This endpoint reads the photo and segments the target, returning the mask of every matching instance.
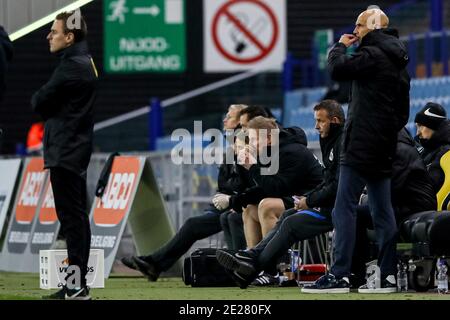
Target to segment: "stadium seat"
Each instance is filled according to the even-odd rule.
[[[434,285],[433,281],[436,263],[438,257],[450,257],[450,213],[449,209],[450,195],[450,150],[441,159],[440,164],[445,176],[445,180],[443,185],[437,195],[438,206],[437,211],[429,211],[416,213],[400,223],[400,235],[402,240],[411,244],[411,250],[407,254],[410,269],[409,276],[409,280],[411,287],[417,291],[426,291]]]

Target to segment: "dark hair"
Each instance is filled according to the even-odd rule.
[[[83,17],[79,11],[69,11],[60,13],[56,16],[56,20],[63,20],[64,34],[73,33],[74,35],[74,42],[76,43],[81,41],[85,39],[87,35],[87,25]],[[76,19],[80,19],[78,26]],[[71,20],[75,18],[75,23]]]
[[[329,119],[332,119],[333,117],[337,117],[341,123],[345,123],[345,115],[344,111],[342,107],[337,101],[333,100],[329,99],[331,100],[324,100],[315,106],[314,107],[314,111],[323,110],[327,110]]]
[[[268,118],[269,116],[265,108],[258,106],[248,106],[248,107],[241,110],[239,114],[239,117],[245,114],[247,114],[248,120],[249,121],[258,116],[261,116],[265,118]]]

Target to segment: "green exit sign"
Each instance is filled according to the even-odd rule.
[[[106,73],[171,72],[184,72],[186,63],[185,44],[185,15],[184,0],[104,0],[104,64]]]

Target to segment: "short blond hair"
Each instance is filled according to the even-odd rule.
[[[228,109],[229,111],[236,110],[239,112],[244,109],[248,107],[247,105],[241,104],[234,104],[230,105]]]
[[[264,129],[269,130],[278,129],[278,126],[275,119],[271,118],[266,118],[261,116],[257,116],[248,122],[248,128],[251,129]]]

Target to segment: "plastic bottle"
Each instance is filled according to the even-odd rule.
[[[441,259],[438,260],[437,271],[437,275],[438,293],[441,294],[447,294],[448,292],[448,277],[447,272],[448,268],[445,260],[441,258]]]
[[[404,292],[408,291],[408,285],[407,270],[408,266],[405,263],[401,262],[398,264],[397,283],[397,291],[400,292]]]

